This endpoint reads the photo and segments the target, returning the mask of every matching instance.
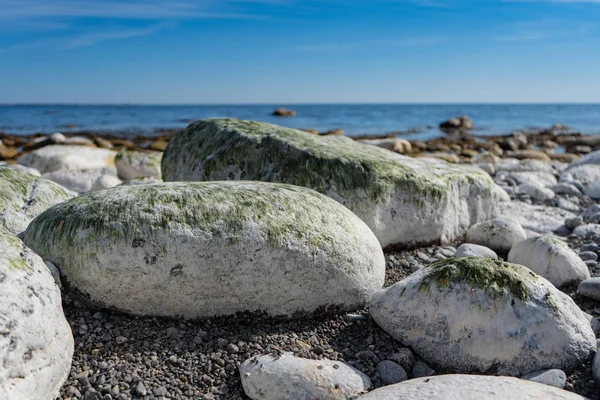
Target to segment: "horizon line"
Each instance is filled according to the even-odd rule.
[[[470,106],[477,105],[583,105],[600,106],[600,101],[596,102],[299,102],[293,103],[281,102],[251,102],[229,103],[166,103],[124,102],[120,103],[102,102],[47,102],[17,102],[13,103],[5,102],[0,102],[0,107],[25,106],[108,106],[272,106],[276,107],[297,106],[304,106],[308,105],[312,106],[345,105],[433,105],[437,106],[444,105]]]

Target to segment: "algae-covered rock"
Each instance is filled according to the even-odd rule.
[[[71,198],[74,195],[61,186],[49,180],[22,172],[17,170],[6,168],[0,168],[0,227],[3,226],[10,231],[17,234],[25,230],[30,221],[47,209],[56,204]]]
[[[374,235],[361,220],[340,204],[314,191],[296,186],[258,182],[186,182],[123,186],[84,195],[50,209],[32,222],[25,233],[25,242],[39,254],[59,267],[66,280],[97,304],[140,315],[180,316],[192,318],[231,314],[247,311],[285,316],[334,309],[352,309],[364,305],[383,284],[385,264],[382,250]]]
[[[507,256],[509,262],[526,266],[536,273],[547,279],[557,287],[564,286],[568,284],[577,284],[590,277],[589,269],[579,256],[564,243],[556,239],[546,236],[537,236],[525,240],[514,245]]]
[[[161,164],[162,152],[156,151],[147,151],[145,152],[123,149],[115,156],[115,162],[119,178],[126,181],[146,176],[150,177],[161,178]]]
[[[71,330],[63,314],[60,292],[50,272],[40,257],[24,246],[18,238],[0,227],[0,400],[55,400],[61,386],[69,375],[74,346]]]
[[[311,188],[334,199],[349,208],[371,228],[383,246],[398,244],[412,244],[439,240],[446,242],[457,238],[472,224],[496,215],[498,204],[498,192],[493,189],[495,185],[484,171],[472,167],[453,165],[437,160],[414,159],[343,137],[320,137],[301,131],[264,123],[225,118],[200,120],[180,132],[170,141],[162,160],[163,180],[168,181],[254,180],[287,183]]]
[[[418,355],[436,370],[461,373],[480,373],[517,376],[536,371],[555,368],[569,370],[582,363],[596,347],[595,336],[585,315],[569,297],[558,290],[547,280],[523,266],[481,257],[470,257],[441,260],[422,269],[400,282],[375,294],[370,306],[370,313],[377,324],[405,346],[411,346]]]

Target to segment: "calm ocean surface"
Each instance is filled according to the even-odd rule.
[[[0,105],[0,130],[8,134],[20,134],[64,132],[85,130],[90,131],[114,131],[123,135],[142,134],[153,135],[156,128],[182,128],[194,120],[211,117],[233,117],[274,123],[295,128],[315,129],[323,131],[335,128],[342,128],[347,135],[377,134],[418,129],[418,134],[410,135],[410,139],[425,139],[442,135],[437,128],[439,123],[454,116],[467,115],[472,119],[476,127],[474,133],[480,135],[507,134],[517,129],[536,128],[547,128],[557,123],[569,126],[574,131],[586,134],[600,134],[600,105],[457,105],[357,104],[321,105],[208,105],[162,106],[119,105]],[[271,112],[278,107],[290,108],[297,112],[297,116],[292,118],[281,118],[270,116]]]

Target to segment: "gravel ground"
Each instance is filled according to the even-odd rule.
[[[366,310],[357,310],[352,314],[332,316],[310,320],[277,321],[252,317],[219,318],[194,322],[164,319],[132,317],[112,312],[93,310],[83,305],[66,289],[63,293],[64,310],[75,336],[75,352],[70,376],[60,393],[63,399],[105,400],[116,399],[245,399],[237,368],[243,361],[255,355],[291,351],[297,356],[314,359],[327,359],[344,361],[371,377],[375,388],[382,385],[376,366],[379,361],[392,358],[402,346],[379,328],[370,318]],[[390,252],[386,254],[386,286],[401,280],[417,269],[437,259],[452,256],[456,249],[451,246],[433,246],[409,251]],[[600,400],[600,392],[592,380],[591,359],[569,375],[566,388],[594,400]],[[578,295],[575,288],[564,289],[583,310],[595,316],[600,316],[600,303]],[[597,244],[600,251],[600,237],[580,238],[568,237],[566,242],[578,253],[582,246]],[[600,266],[591,266],[592,277],[600,275]]]

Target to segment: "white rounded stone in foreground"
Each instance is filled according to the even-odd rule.
[[[348,399],[366,392],[371,387],[371,381],[366,375],[342,362],[327,360],[312,360],[295,357],[292,353],[285,352],[281,356],[265,355],[252,357],[244,362],[240,367],[240,374],[243,387],[247,396],[254,400],[278,400],[301,399],[339,400]]]
[[[564,294],[548,281],[525,267],[487,258],[470,257],[466,258],[450,258],[431,264],[392,286],[375,294],[369,308],[371,316],[380,327],[405,346],[410,346],[420,358],[437,371],[460,373],[480,373],[517,376],[536,371],[556,368],[568,371],[581,364],[596,347],[596,340],[588,319],[570,297]]]
[[[32,222],[25,233],[25,242],[46,260],[53,262],[69,282],[96,304],[135,314],[193,318],[227,315],[247,311],[287,317],[319,311],[352,310],[365,305],[384,283],[385,259],[377,239],[363,221],[337,202],[312,190],[295,186],[251,181],[229,182],[164,183],[124,186],[87,194],[52,208]]]
[[[558,288],[569,284],[576,284],[590,277],[589,269],[579,256],[564,243],[556,239],[546,236],[536,236],[525,240],[514,245],[507,256],[509,262],[526,266],[536,273],[547,279]]]
[[[40,257],[24,246],[16,236],[0,228],[0,400],[54,400],[69,374],[74,347],[74,342],[70,328],[63,314],[60,292],[50,272]]]
[[[71,198],[73,194],[63,187],[49,180],[13,169],[7,168],[0,168],[0,227],[4,226],[8,230],[13,233],[18,234],[26,229],[31,220],[52,206]]]
[[[61,170],[77,170],[102,168],[115,166],[115,158],[116,152],[112,150],[85,146],[67,145],[50,145],[34,151],[28,154],[21,156],[17,161],[18,164],[37,169],[41,174]]]
[[[509,218],[496,218],[496,219],[485,221],[472,226],[467,232],[466,237],[467,242],[484,246],[496,251],[503,253],[509,252],[513,245],[527,238],[525,231],[517,221]]]
[[[424,378],[414,379],[378,389],[357,398],[357,400],[539,400],[587,400],[580,395],[550,386],[522,379],[498,376],[460,375],[442,375]]]
[[[456,257],[483,257],[495,259],[499,259],[497,255],[494,251],[487,247],[479,245],[467,243],[464,243],[458,247],[456,253]]]

